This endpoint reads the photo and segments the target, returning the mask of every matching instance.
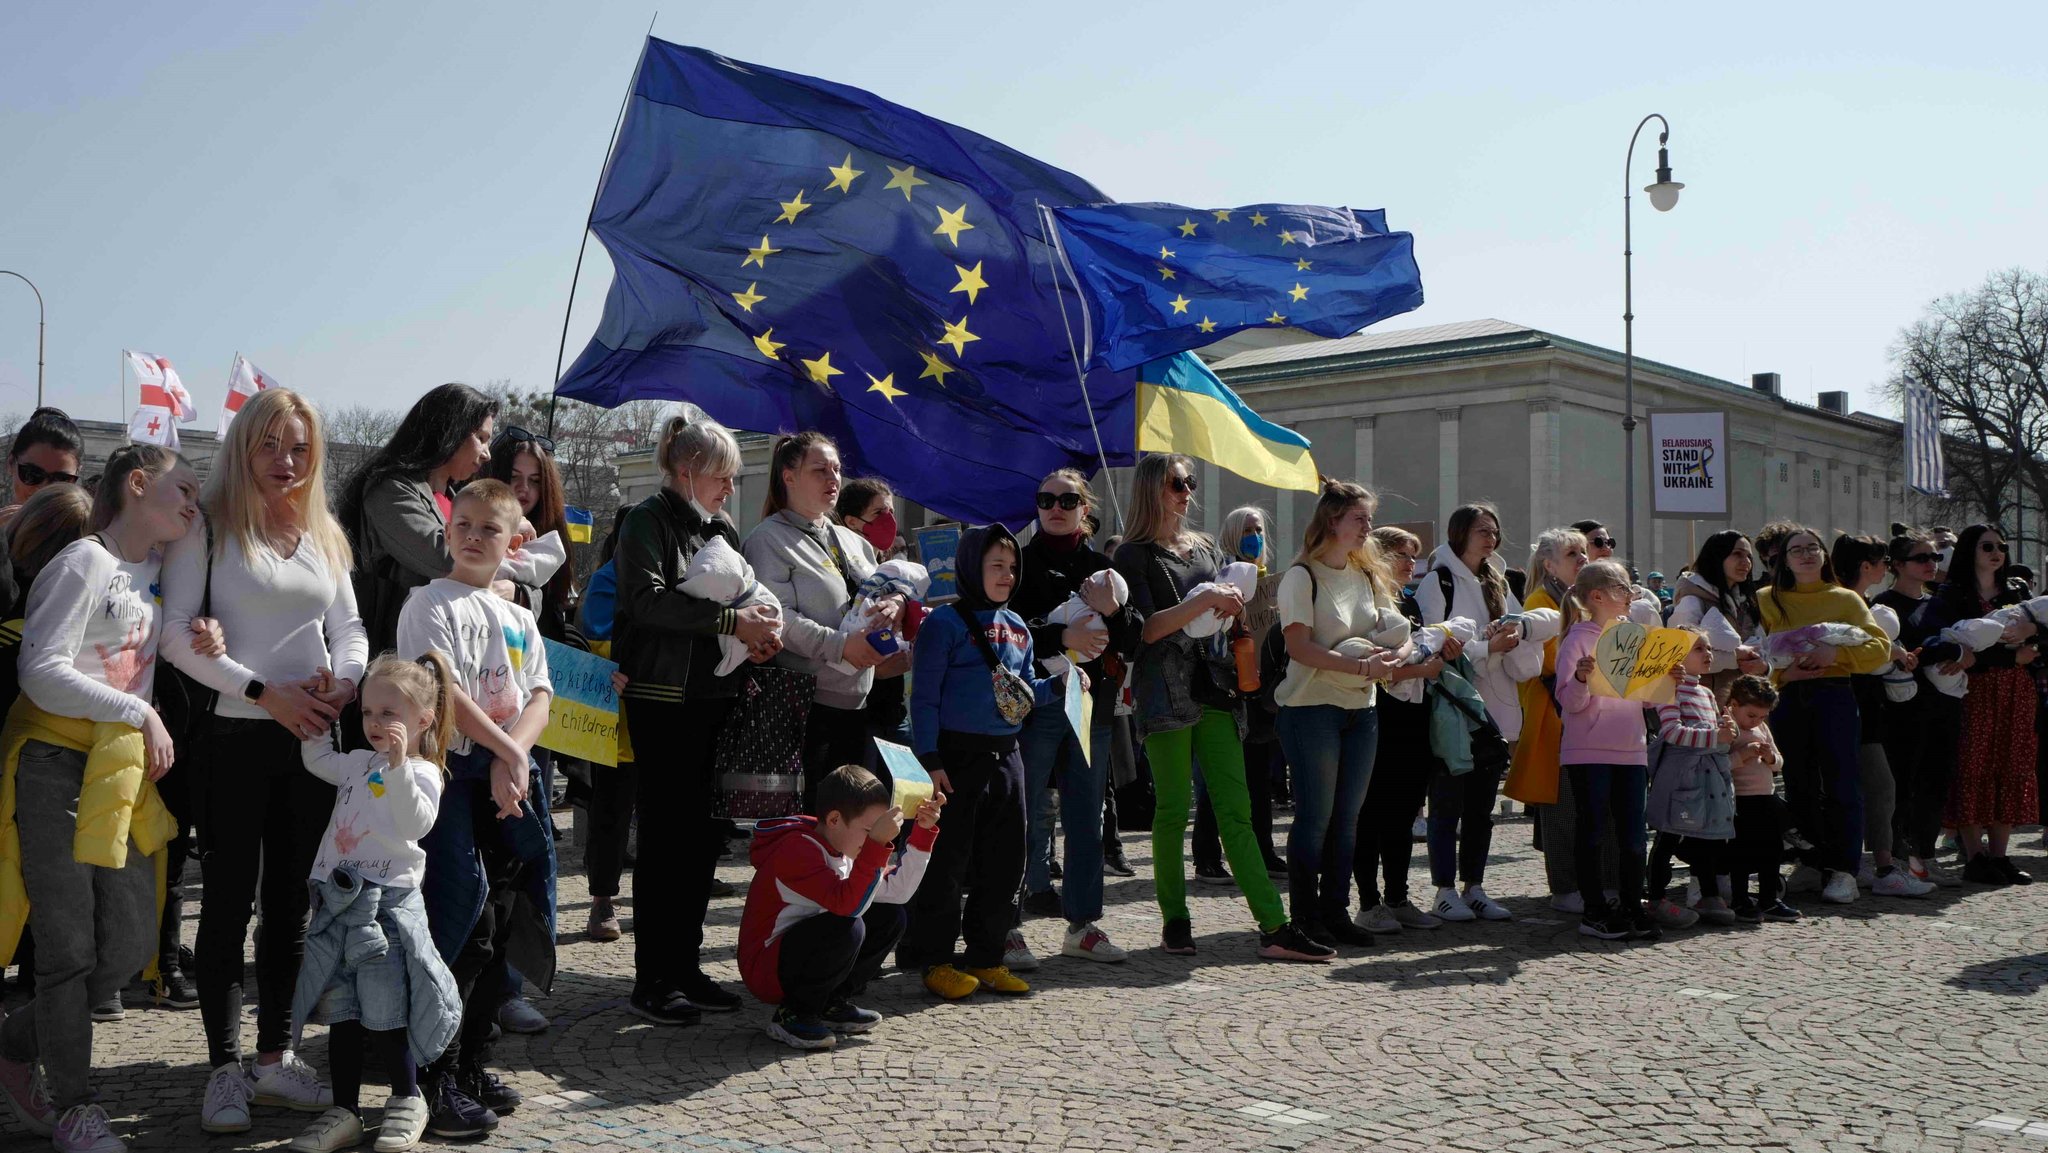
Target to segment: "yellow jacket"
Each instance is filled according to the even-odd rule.
[[[0,733],[0,761],[4,761],[4,776],[0,776],[0,964],[10,963],[28,917],[29,905],[22,874],[21,846],[16,817],[18,759],[24,744],[31,739],[87,753],[74,842],[75,861],[116,869],[125,866],[131,837],[142,852],[154,858],[160,899],[166,882],[167,844],[177,833],[177,823],[146,776],[144,743],[140,731],[130,726],[57,716],[40,709],[24,694],[16,700]]]

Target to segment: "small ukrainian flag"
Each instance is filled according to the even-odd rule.
[[[1266,420],[1251,409],[1191,352],[1182,352],[1171,358],[1149,363],[1139,372],[1136,447],[1142,452],[1176,452],[1214,463],[1256,484],[1314,492],[1321,486],[1307,437]]]
[[[574,543],[589,543],[593,538],[593,514],[587,510],[570,507],[565,509],[565,516],[568,539]]]

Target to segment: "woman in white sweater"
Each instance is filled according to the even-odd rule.
[[[321,418],[310,403],[287,389],[267,389],[248,400],[230,428],[202,496],[206,525],[173,546],[163,569],[166,659],[217,695],[181,771],[191,772],[205,891],[196,950],[199,995],[213,1073],[202,1099],[201,1122],[207,1132],[246,1132],[252,1102],[318,1112],[332,1102],[312,1069],[288,1051],[291,1001],[303,952],[309,874],[334,802],[334,787],[304,771],[299,743],[325,732],[354,694],[369,652],[350,577],[351,548],[327,505]],[[261,899],[256,1056],[253,1077],[243,1069],[241,1046],[243,960],[250,916]],[[206,614],[221,621],[226,653],[204,657],[193,648],[189,619]]]

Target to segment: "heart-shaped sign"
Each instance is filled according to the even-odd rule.
[[[1638,655],[1649,636],[1648,628],[1625,619],[1617,619],[1599,637],[1594,650],[1594,672],[1589,681],[1596,695],[1622,697],[1635,670]]]

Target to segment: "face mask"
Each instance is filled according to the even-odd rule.
[[[714,519],[714,514],[697,501],[694,495],[694,486],[689,479],[686,479],[682,490],[687,506],[703,521],[708,522]]]
[[[892,510],[885,509],[876,517],[862,526],[860,532],[878,552],[884,552],[893,546],[898,533],[898,523]]]
[[[1240,541],[1240,553],[1244,556],[1253,560],[1257,560],[1262,556],[1263,548],[1263,534],[1259,533],[1245,534]]]

